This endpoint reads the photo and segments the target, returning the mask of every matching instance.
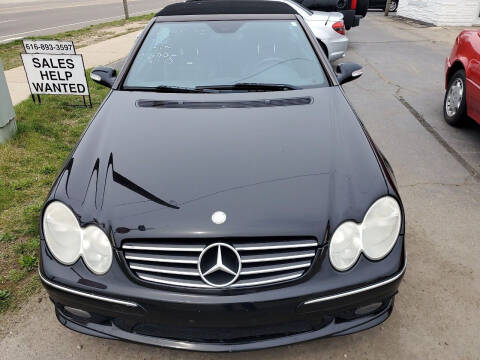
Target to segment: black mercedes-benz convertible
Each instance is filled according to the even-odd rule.
[[[213,0],[169,5],[161,11],[142,32],[118,76],[113,69],[102,67],[92,70],[91,79],[112,89],[61,170],[42,211],[40,276],[49,294],[60,322],[75,331],[110,339],[120,339],[167,347],[203,351],[233,351],[257,349],[361,331],[383,322],[391,315],[395,296],[406,267],[403,209],[390,165],[372,141],[348,101],[340,85],[361,76],[361,67],[351,63],[341,64],[334,72],[302,18],[285,4],[267,1],[220,1]]]

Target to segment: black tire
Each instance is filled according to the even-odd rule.
[[[463,69],[454,73],[449,82],[447,90],[445,94],[444,104],[443,109],[445,121],[450,125],[455,127],[459,127],[463,125],[467,122],[466,101],[466,75]],[[460,86],[462,90],[460,96]]]
[[[356,15],[360,15],[364,18],[367,14],[369,6],[369,0],[358,0],[357,3],[356,11]]]
[[[392,12],[396,12],[398,8],[398,0],[391,0],[391,3],[389,11]]]
[[[347,0],[337,0],[336,9],[338,11],[343,10],[347,10],[349,7],[349,1]]]

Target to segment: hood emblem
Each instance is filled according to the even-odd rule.
[[[227,216],[224,212],[220,211],[217,211],[212,214],[211,219],[213,223],[219,225],[225,223]]]
[[[198,265],[198,271],[203,281],[207,284],[213,287],[225,287],[234,283],[239,277],[241,270],[241,261],[239,253],[230,245],[223,243],[216,243],[206,247],[199,256]]]

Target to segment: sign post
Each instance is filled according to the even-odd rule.
[[[75,95],[83,97],[84,106],[87,106],[85,96],[89,98],[89,106],[92,107],[91,98],[86,77],[82,55],[76,55],[73,42],[69,41],[43,40],[24,40],[23,42],[26,53],[21,55],[29,86],[34,103],[36,94],[39,103],[41,103],[40,95]]]
[[[388,16],[389,14],[390,7],[391,3],[391,0],[387,0],[386,5],[385,12],[385,16]]]
[[[124,11],[125,15],[125,19],[127,20],[129,19],[129,15],[128,8],[127,0],[123,0]]]

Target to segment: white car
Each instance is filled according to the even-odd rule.
[[[292,7],[307,23],[320,44],[323,50],[331,63],[345,56],[348,46],[349,41],[346,35],[346,31],[344,21],[344,14],[336,12],[313,11],[306,8],[302,5],[292,0],[265,0],[268,1],[273,1],[282,2]],[[185,2],[198,1],[206,1],[204,0],[185,0]]]
[[[286,3],[296,10],[299,15],[302,16],[311,29],[322,47],[330,62],[334,62],[336,60],[345,56],[348,46],[349,41],[346,35],[344,20],[344,14],[337,12],[312,11],[306,8],[292,0],[269,0]]]

